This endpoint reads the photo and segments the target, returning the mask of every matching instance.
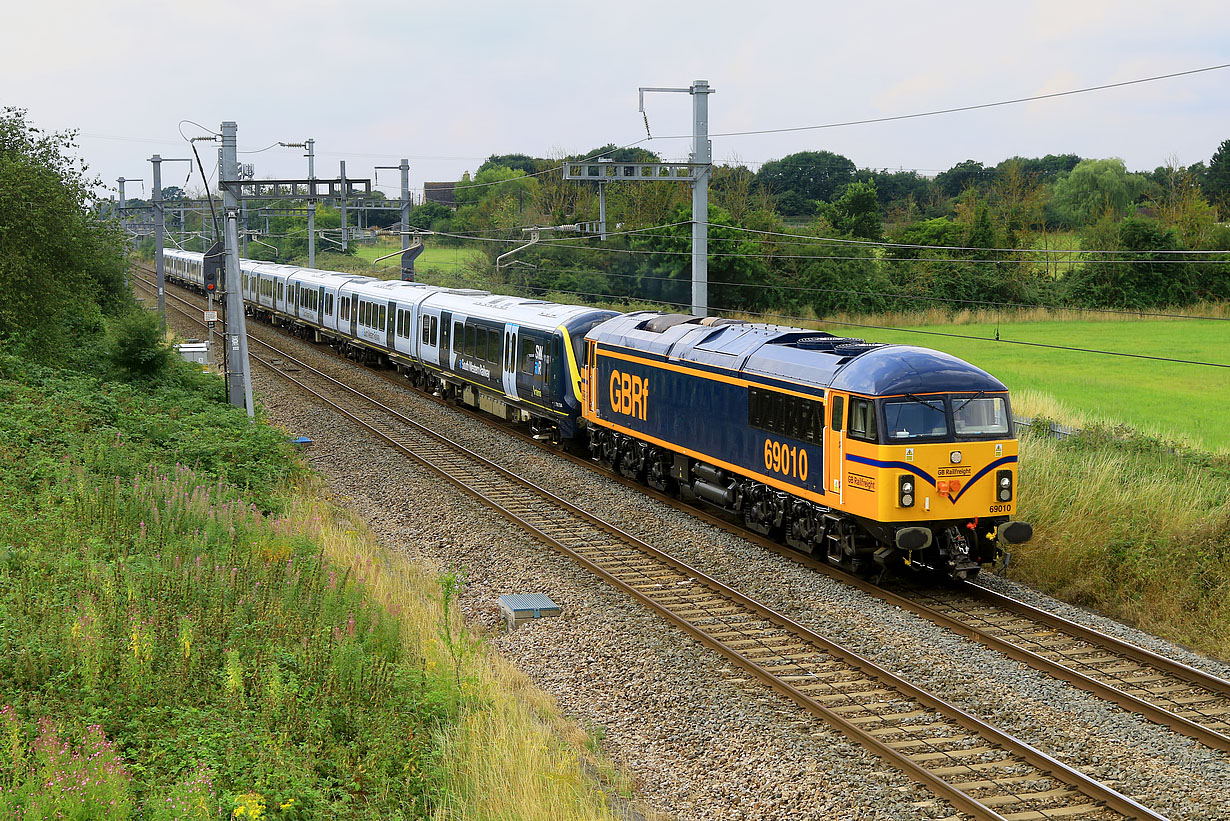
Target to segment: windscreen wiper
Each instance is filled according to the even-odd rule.
[[[965,400],[961,405],[954,409],[954,414],[958,413],[962,409],[968,404],[978,398],[984,395],[987,391],[983,390]]]
[[[910,393],[903,394],[908,398],[925,406],[931,409],[943,411],[943,400],[935,400],[940,404],[934,405],[930,402]]]

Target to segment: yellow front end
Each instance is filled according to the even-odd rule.
[[[934,443],[910,445],[880,445],[848,439],[844,442],[843,473],[839,507],[849,514],[884,523],[909,523],[967,521],[989,517],[1008,518],[1015,512],[1016,502],[1018,441],[1014,439]]]

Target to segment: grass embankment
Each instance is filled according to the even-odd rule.
[[[416,280],[446,287],[488,288],[487,271],[487,256],[480,250],[468,247],[428,245],[415,261]],[[361,274],[386,279],[400,277],[400,261],[397,255],[376,262],[380,258],[400,251],[400,241],[355,244],[354,256],[324,252],[317,255],[317,268]]]
[[[484,261],[488,258],[478,249],[457,246],[449,247],[427,245],[415,261],[416,269],[460,270],[471,264],[477,259]],[[363,243],[356,245],[355,256],[370,264],[380,257],[399,252],[401,247],[400,241],[393,242]],[[392,256],[377,264],[396,270],[400,263],[398,256]]]
[[[1093,428],[1062,442],[1030,429],[1021,429],[1020,518],[1034,523],[1035,539],[1015,549],[1008,575],[1071,602],[1084,605],[1214,656],[1230,661],[1230,456],[1213,456],[1184,448],[1126,429]]]
[[[582,773],[586,736],[557,717],[548,700],[468,634],[451,602],[460,581],[450,573],[441,578],[384,552],[360,529],[325,503],[276,430],[244,421],[218,401],[216,382],[181,376],[175,386],[144,391],[31,368],[5,358],[0,367],[0,574],[0,814],[5,817],[138,818],[608,818],[607,797]]]

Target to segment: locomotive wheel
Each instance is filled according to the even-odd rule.
[[[677,492],[677,482],[670,474],[670,465],[668,454],[658,449],[654,449],[649,455],[649,463],[646,470],[646,483],[656,490],[675,496]]]
[[[632,442],[624,448],[619,460],[618,468],[620,473],[627,478],[638,482],[643,481],[645,474],[645,462],[643,448],[638,443]]]

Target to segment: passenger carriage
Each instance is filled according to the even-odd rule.
[[[566,440],[575,437],[580,409],[580,341],[592,326],[616,314],[611,312],[470,290],[440,290],[423,301],[421,308],[430,345],[423,345],[419,359],[446,393],[464,403],[509,420],[529,422],[536,436]]]

